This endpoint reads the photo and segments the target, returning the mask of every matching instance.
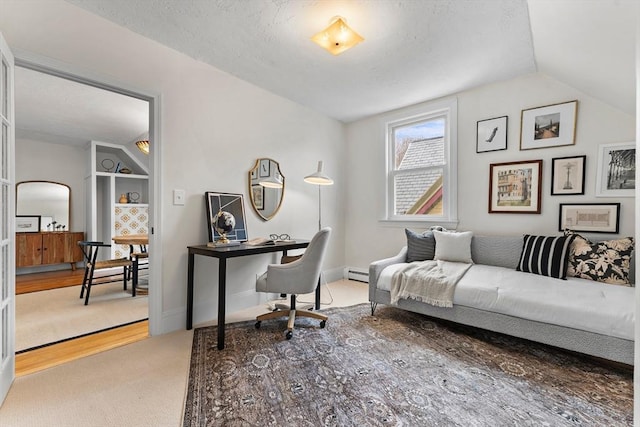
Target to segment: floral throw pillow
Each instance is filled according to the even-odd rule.
[[[631,256],[634,248],[634,239],[630,237],[593,243],[584,237],[569,230],[565,230],[565,235],[575,234],[576,238],[573,241],[570,254],[567,275],[611,284],[630,286],[629,273]]]

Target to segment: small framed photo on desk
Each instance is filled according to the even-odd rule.
[[[208,235],[208,242],[218,242],[222,237],[214,223],[216,216],[221,212],[230,214],[233,218],[233,225],[228,232],[224,233],[228,240],[234,242],[243,242],[247,240],[248,236],[246,225],[246,221],[243,195],[241,194],[210,192],[205,192],[206,206],[206,215]]]

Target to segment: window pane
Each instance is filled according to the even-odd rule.
[[[7,180],[8,178],[8,147],[9,143],[8,126],[3,123],[2,126],[1,138],[0,163],[1,173],[0,175],[2,179]]]
[[[393,133],[395,161],[393,166],[397,169],[404,169],[416,167],[420,167],[444,163],[444,140],[445,118],[431,120],[418,122],[408,125],[394,128]]]
[[[0,79],[1,81],[0,97],[0,101],[2,105],[2,116],[8,119],[8,102],[9,98],[8,93],[8,67],[6,63],[2,60],[2,70]]]
[[[443,169],[432,169],[432,170],[416,172],[408,172],[395,176],[395,215],[434,215],[439,216],[443,215],[443,206],[442,202],[443,194]]]
[[[7,184],[2,184],[1,192],[2,208],[0,214],[0,221],[2,221],[0,227],[0,240],[4,240],[8,239],[9,235],[9,220],[10,222],[8,211],[9,213],[9,193]]]
[[[1,263],[0,269],[2,270],[1,281],[2,279],[2,300],[6,300],[9,296],[8,285],[9,287],[8,262],[9,264],[8,253],[8,245],[2,246],[2,251],[0,263]]]
[[[1,324],[0,328],[2,336],[2,345],[0,365],[3,365],[8,356],[8,339],[9,335],[8,326],[8,321],[9,317],[8,314],[9,306],[7,305],[3,307],[2,313]]]

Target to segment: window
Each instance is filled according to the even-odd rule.
[[[457,220],[456,191],[456,116],[457,104],[455,100],[449,100],[422,108],[422,113],[403,118],[387,123],[387,148],[388,152],[387,179],[387,219],[395,221],[426,221],[454,227]]]

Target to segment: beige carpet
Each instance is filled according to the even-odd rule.
[[[180,331],[148,339],[43,371],[16,379],[0,411],[0,424],[4,427],[47,426],[66,427],[137,426],[179,426],[182,414],[192,336],[192,331]]]
[[[134,298],[129,291],[123,291],[121,283],[112,283],[93,287],[90,298],[89,305],[84,306],[84,299],[79,298],[80,286],[76,286],[18,295],[16,297],[16,351],[22,350],[108,328],[147,318],[148,314],[148,295],[138,295]]]

